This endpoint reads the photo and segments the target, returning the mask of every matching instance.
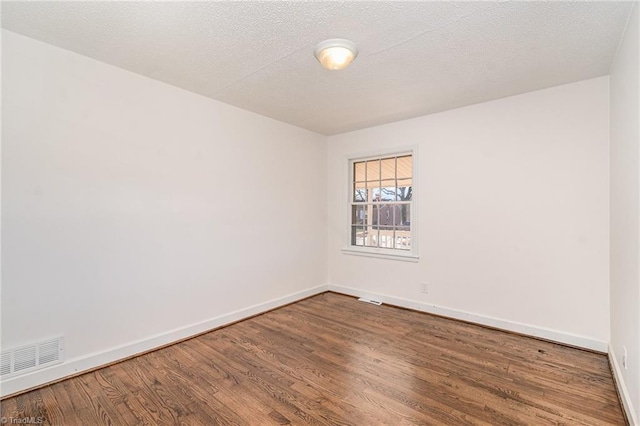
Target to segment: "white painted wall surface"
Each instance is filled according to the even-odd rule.
[[[419,307],[437,305],[435,311],[501,326],[512,324],[512,329],[552,337],[563,335],[563,340],[605,351],[609,340],[608,199],[608,77],[602,77],[409,120],[330,137],[328,143],[329,280],[333,288],[347,287],[356,293],[389,296],[388,302],[406,301],[408,305]],[[417,144],[419,151],[419,177],[417,182],[420,261],[412,263],[342,254],[343,227],[346,216],[347,156]],[[419,282],[429,282],[429,294],[421,294]]]
[[[248,112],[3,30],[2,91],[2,348],[8,348],[63,333],[68,360],[92,356],[164,333],[308,290],[326,284],[326,137]]]
[[[640,8],[637,4],[631,16],[624,38],[610,74],[610,134],[611,204],[610,208],[611,222],[611,255],[610,259],[611,277],[611,354],[614,361],[628,412],[635,422],[640,422],[640,345],[640,149],[640,47],[639,18]],[[623,368],[623,345],[628,348],[628,369]]]

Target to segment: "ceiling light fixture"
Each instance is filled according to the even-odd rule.
[[[322,65],[325,68],[329,70],[342,70],[348,66],[358,54],[358,50],[354,42],[344,39],[331,39],[320,42],[315,49],[315,56]]]

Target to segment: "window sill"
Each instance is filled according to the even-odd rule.
[[[392,260],[410,262],[417,263],[419,260],[419,256],[409,253],[388,252],[390,250],[380,249],[357,249],[348,247],[346,248],[342,248],[342,253],[348,255],[371,257]]]

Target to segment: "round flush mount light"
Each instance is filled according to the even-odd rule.
[[[329,39],[318,44],[315,49],[315,56],[322,65],[325,68],[329,70],[342,70],[348,66],[358,54],[358,50],[354,42],[344,39]]]

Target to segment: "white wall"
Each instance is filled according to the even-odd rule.
[[[498,326],[605,351],[609,340],[608,195],[608,76],[331,137],[328,142],[329,279],[332,288],[354,294],[372,295],[387,301]],[[417,144],[419,151],[419,176],[417,184],[420,258],[418,264],[343,254],[343,226],[346,216],[347,156]],[[421,281],[429,282],[429,294],[420,293]]]
[[[629,416],[638,424],[640,411],[640,217],[639,201],[640,197],[640,66],[639,17],[640,7],[636,5],[631,17],[622,43],[611,71],[610,86],[611,204],[610,208],[611,224],[611,255],[610,259],[611,277],[611,357],[615,364],[615,369]],[[622,367],[623,345],[628,349],[628,366],[626,370]]]
[[[59,369],[49,379],[151,346],[216,323],[206,321],[257,305],[307,294],[326,284],[326,137],[275,121],[3,30],[2,49],[2,151],[2,345],[5,349],[58,334],[66,337],[66,355],[70,362],[90,357],[69,370]],[[3,394],[45,379],[43,375],[15,384],[4,382]],[[180,333],[165,333],[185,327]]]

